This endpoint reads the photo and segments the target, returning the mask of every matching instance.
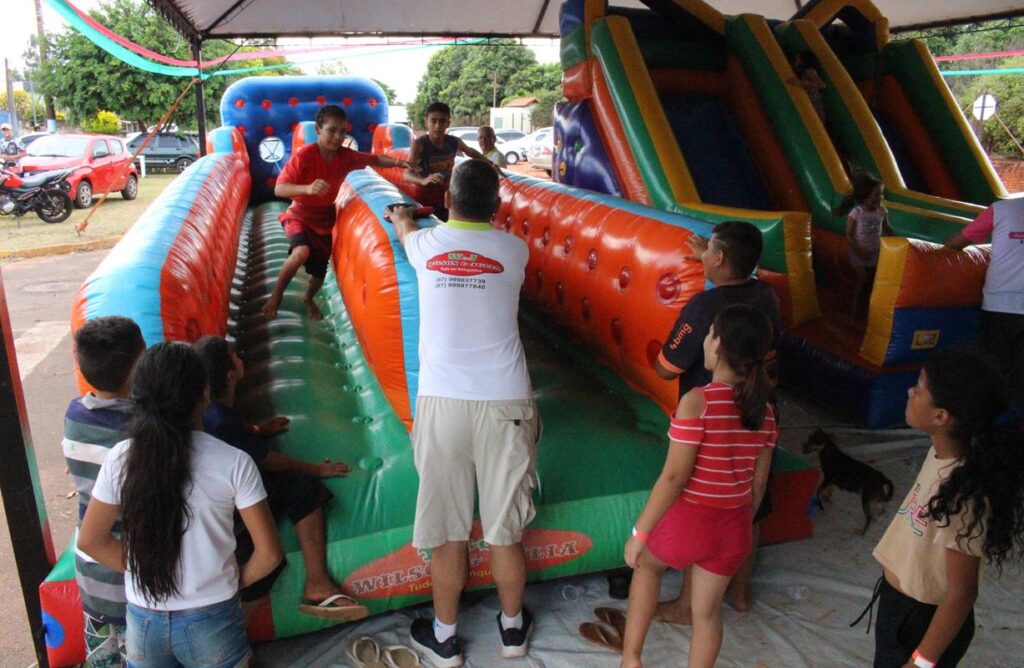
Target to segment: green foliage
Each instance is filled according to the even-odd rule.
[[[83,128],[88,132],[102,134],[118,134],[121,130],[121,125],[118,116],[112,112],[104,110],[100,110],[92,118],[86,119],[82,124]]]
[[[386,83],[377,78],[373,78],[372,81],[379,85],[384,92],[389,105],[396,105],[400,104],[396,91]]]
[[[317,66],[316,71],[317,76],[332,76],[349,74],[349,70],[342,60],[328,60],[320,62]]]
[[[491,105],[508,97],[508,84],[513,76],[536,65],[536,58],[531,50],[511,39],[496,39],[483,44],[445,46],[429,59],[426,73],[419,83],[416,99],[408,106],[410,120],[421,126],[424,110],[432,101],[446,102],[452,108],[453,124],[486,122]]]
[[[121,117],[138,121],[148,126],[158,121],[188,83],[187,79],[152,74],[137,69],[111,56],[74,30],[70,29],[48,36],[48,60],[41,74],[41,90],[55,98],[56,104],[67,111],[68,120],[77,125],[104,109],[114,109]],[[188,43],[141,0],[107,0],[89,14],[114,32],[155,52],[183,60],[192,60]],[[208,79],[204,84],[208,124],[218,123],[220,100],[225,89],[238,78],[225,76]],[[195,95],[188,93],[170,120],[182,127],[195,127]],[[220,40],[211,40],[203,44],[203,59],[209,60],[235,52],[236,45]],[[284,59],[274,58],[225,64],[227,68],[282,64]],[[272,75],[300,73],[294,67],[268,71]],[[258,47],[248,46],[242,49],[252,51]]]
[[[563,99],[561,87],[555,90],[548,90],[537,94],[538,103],[531,111],[530,117],[531,125],[534,129],[553,125],[554,112],[555,104]]]
[[[1024,158],[1014,141],[1000,123],[1000,119],[1018,141],[1024,143],[1024,75],[985,75],[945,77],[948,86],[969,119],[973,102],[982,93],[993,95],[997,101],[997,117],[984,122],[982,130],[982,141],[990,153],[1013,158]],[[906,35],[923,39],[934,56],[986,53],[1024,49],[1024,18],[934,29]],[[1024,67],[1024,57],[1007,59],[1000,58],[942,62],[939,67],[943,70],[1003,69]]]
[[[15,90],[13,95],[16,114],[19,121],[22,125],[26,126],[31,124],[33,118],[32,107],[32,96],[27,92],[23,90]],[[35,100],[35,115],[38,122],[45,118],[45,113],[42,96],[38,91]],[[6,111],[8,102],[6,92],[0,92],[0,109]]]
[[[502,104],[515,97],[530,96],[539,96],[544,92],[561,91],[561,80],[562,72],[560,64],[555,63],[536,64],[514,73],[508,80]]]

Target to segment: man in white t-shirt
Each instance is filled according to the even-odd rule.
[[[1019,410],[1024,409],[1024,198],[1000,200],[989,207],[962,231],[946,239],[945,246],[960,250],[969,245],[983,243],[991,236],[992,253],[983,290],[983,300],[979,323],[979,334],[982,347],[994,357],[1006,374],[1011,390],[1012,405]]]
[[[412,217],[412,207],[396,207],[391,214],[397,235],[417,275],[420,313],[419,380],[413,436],[415,463],[420,479],[412,543],[417,549],[432,549],[431,570],[435,620],[417,619],[411,627],[413,643],[441,668],[462,666],[464,654],[456,630],[459,596],[468,579],[467,547],[473,520],[474,488],[478,488],[480,517],[501,605],[498,621],[503,657],[525,656],[533,617],[521,606],[526,577],[526,560],[521,541],[523,530],[535,515],[531,494],[536,485],[535,462],[540,426],[518,328],[518,302],[529,252],[524,242],[489,225],[498,204],[498,176],[488,161],[473,159],[456,166],[445,202],[450,211],[448,223],[420,231]]]

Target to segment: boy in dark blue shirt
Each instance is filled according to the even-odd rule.
[[[264,439],[285,431],[290,423],[287,417],[277,416],[259,425],[248,425],[234,408],[236,385],[244,375],[244,364],[224,338],[217,336],[205,336],[192,345],[206,363],[210,381],[211,403],[203,414],[204,430],[213,436],[248,453],[259,467],[271,509],[276,514],[285,513],[294,526],[304,563],[306,576],[300,609],[303,613],[338,620],[350,621],[367,617],[367,608],[344,594],[327,571],[323,507],[334,496],[319,479],[345,475],[351,470],[346,463],[326,460],[315,465],[274,451]],[[240,591],[242,603],[252,603],[267,595],[280,570]],[[240,536],[236,553],[241,563],[251,550],[247,536]]]

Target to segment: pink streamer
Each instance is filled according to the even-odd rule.
[[[977,60],[989,58],[999,58],[1019,56],[1024,56],[1024,50],[1017,50],[1015,51],[993,52],[988,53],[968,54],[957,55],[939,56],[934,58],[935,62],[952,61]]]

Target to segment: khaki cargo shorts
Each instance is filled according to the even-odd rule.
[[[537,448],[541,431],[540,419],[533,400],[478,401],[422,396],[416,400],[416,415],[412,436],[415,465],[420,478],[412,543],[417,548],[430,549],[453,541],[468,541],[472,527],[475,487],[479,492],[479,512],[485,541],[492,545],[512,545],[520,542],[524,529],[535,516],[532,494],[537,482],[535,468]]]

